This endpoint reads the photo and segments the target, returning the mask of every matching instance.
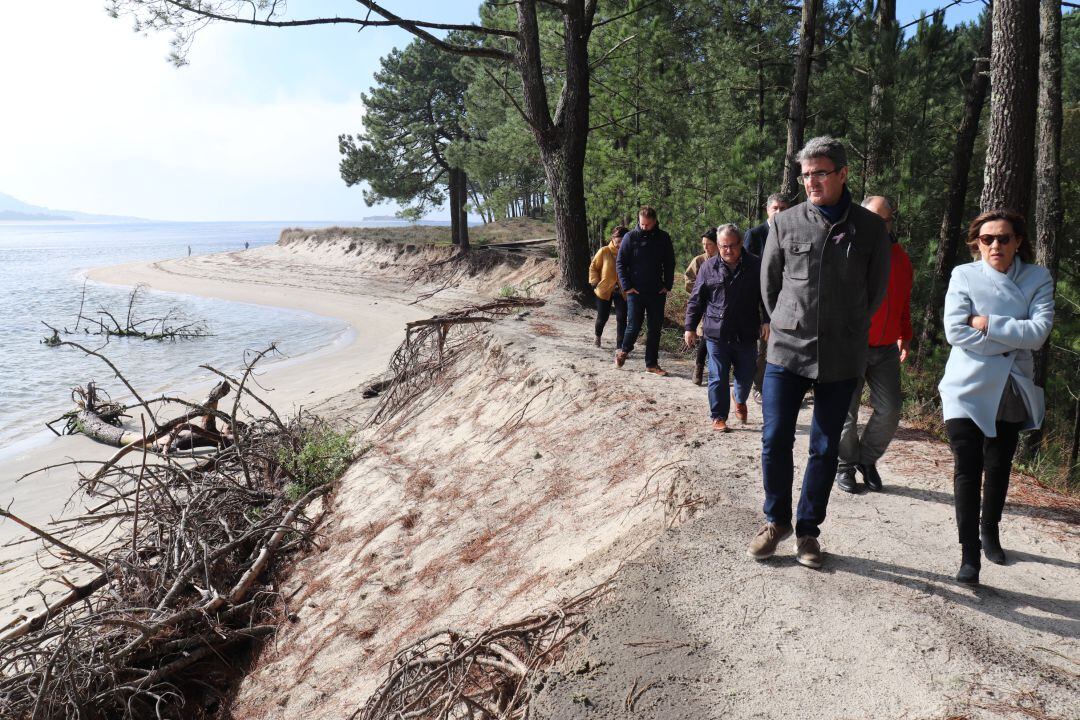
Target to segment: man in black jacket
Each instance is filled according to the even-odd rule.
[[[772,218],[777,214],[789,208],[790,202],[786,195],[779,193],[774,193],[767,198],[765,209],[768,217],[765,222],[746,231],[743,240],[743,249],[748,252],[760,258],[764,250],[766,240],[771,226]],[[760,404],[761,400],[760,392],[764,375],[766,361],[767,341],[762,340],[758,343],[756,365],[753,384],[755,400]]]
[[[773,216],[789,208],[790,203],[787,197],[779,192],[769,196],[765,206],[767,217],[766,222],[747,230],[743,238],[743,249],[760,258],[764,249],[766,239],[768,235]]]
[[[648,205],[639,210],[638,227],[624,235],[618,254],[616,267],[621,287],[625,289],[627,300],[627,323],[622,346],[615,354],[615,366],[622,368],[638,337],[644,320],[648,323],[645,355],[646,371],[661,376],[669,375],[658,363],[660,338],[667,295],[674,285],[675,259],[672,241],[667,233],[659,229],[656,210]]]

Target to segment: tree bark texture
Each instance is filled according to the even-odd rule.
[[[870,69],[873,79],[870,101],[870,116],[864,172],[864,194],[874,194],[882,184],[881,178],[884,168],[888,167],[892,150],[893,86],[896,69],[898,33],[896,18],[896,0],[878,0],[875,16],[875,29],[877,44],[873,57],[875,61]]]
[[[518,66],[521,75],[525,117],[537,142],[551,195],[560,263],[560,285],[583,298],[588,295],[589,252],[584,181],[585,154],[589,125],[590,75],[588,46],[596,0],[566,0],[562,6],[564,25],[565,80],[555,110],[551,112],[541,59],[535,0],[517,3],[518,25]]]
[[[1038,52],[1038,4],[1032,0],[997,0],[993,5],[993,35],[991,55],[991,102],[983,189],[980,204],[983,211],[999,208],[1008,208],[1029,217],[1034,155]]]
[[[944,296],[962,238],[962,223],[966,205],[966,197],[972,154],[989,85],[989,58],[991,47],[992,23],[988,21],[974,63],[971,77],[964,94],[964,108],[957,135],[950,171],[945,208],[940,229],[936,260],[928,302],[926,306],[918,351],[920,357],[939,341],[942,320]]]
[[[795,158],[804,141],[804,137],[808,89],[815,37],[815,25],[821,0],[804,0],[799,33],[799,42],[788,112],[784,173],[780,190],[791,199],[797,198],[799,189],[798,182],[801,169]]]
[[[1037,263],[1047,268],[1056,283],[1058,271],[1058,239],[1063,219],[1060,180],[1060,154],[1062,123],[1062,97],[1061,8],[1059,0],[1041,0],[1040,5],[1040,44],[1037,122],[1038,139],[1036,165],[1035,247]],[[1034,356],[1034,379],[1036,386],[1045,387],[1052,359],[1052,348],[1049,341]],[[1026,437],[1025,448],[1030,455],[1042,447],[1045,433],[1041,427]],[[1048,406],[1056,401],[1052,393],[1047,393]]]
[[[450,201],[452,226],[456,223],[456,230],[451,229],[454,236],[454,244],[458,245],[463,252],[468,252],[470,248],[467,205],[468,201],[468,185],[467,174],[463,169],[455,168],[450,170],[451,185],[450,190]]]

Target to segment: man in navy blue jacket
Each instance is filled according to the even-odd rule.
[[[734,390],[735,412],[739,422],[746,425],[748,414],[746,402],[751,390],[756,358],[756,343],[759,338],[767,338],[769,330],[768,317],[764,309],[760,289],[760,261],[758,257],[743,250],[739,230],[734,224],[726,224],[717,229],[718,257],[709,259],[701,266],[685,312],[685,342],[688,347],[699,341],[696,332],[699,321],[704,320],[703,327],[709,362],[709,399],[713,430],[728,432],[727,422],[732,394],[729,388],[729,372],[734,369],[735,386]]]
[[[615,365],[621,368],[636,342],[644,320],[647,326],[647,334],[645,356],[646,371],[661,376],[669,375],[658,363],[660,338],[667,295],[673,287],[675,268],[675,259],[672,241],[667,233],[659,229],[656,210],[648,205],[639,210],[638,226],[624,236],[617,257],[616,267],[621,286],[625,290],[627,298],[627,323],[622,346],[615,354]]]

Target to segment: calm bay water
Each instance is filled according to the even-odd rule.
[[[71,408],[71,389],[92,379],[118,399],[127,393],[104,364],[71,348],[46,347],[39,341],[50,333],[41,321],[57,327],[74,328],[83,286],[82,272],[90,268],[142,260],[158,260],[196,254],[237,250],[275,243],[285,223],[153,223],[109,224],[54,223],[0,223],[0,458],[20,448],[43,441],[43,424]],[[198,365],[207,364],[232,372],[242,366],[244,349],[262,349],[275,340],[287,358],[325,347],[343,335],[348,327],[342,321],[301,312],[145,290],[138,301],[135,317],[157,317],[168,313],[204,322],[212,336],[190,340],[158,342],[115,338],[102,350],[144,396],[173,391],[212,377]],[[131,289],[87,282],[84,315],[93,315],[100,306],[122,317]],[[103,338],[81,335],[64,337],[94,349],[102,346]],[[291,223],[315,228],[321,223]]]

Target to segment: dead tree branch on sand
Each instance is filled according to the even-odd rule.
[[[473,718],[477,720],[522,720],[528,717],[531,698],[538,676],[549,668],[561,657],[567,641],[586,626],[584,614],[609,586],[605,583],[561,604],[549,612],[534,615],[512,623],[487,629],[474,635],[456,629],[444,629],[426,635],[396,655],[389,665],[388,676],[363,706],[353,713],[349,720],[389,720],[408,717],[423,720],[442,718]]]
[[[406,339],[396,350],[389,363],[389,381],[375,393],[381,395],[382,401],[369,420],[368,424],[381,424],[391,417],[400,416],[428,391],[447,388],[453,379],[446,374],[461,352],[471,346],[478,333],[478,326],[508,315],[518,308],[543,306],[544,300],[519,297],[506,297],[471,306],[434,317],[406,323]],[[458,328],[462,331],[451,333],[451,328]]]
[[[42,339],[40,343],[54,347],[60,345],[60,336],[77,334],[81,324],[84,335],[152,340],[184,340],[210,336],[205,322],[192,320],[183,317],[171,308],[161,317],[137,318],[136,305],[139,294],[147,287],[143,284],[136,285],[129,295],[123,323],[119,321],[113,312],[100,306],[95,317],[87,317],[83,312],[86,296],[85,282],[74,330],[60,329],[41,321],[53,334]]]
[[[95,572],[79,584],[66,582],[68,591],[37,614],[20,616],[0,630],[0,718],[79,719],[206,718],[259,642],[273,633],[281,616],[277,585],[282,566],[311,544],[316,522],[305,513],[326,493],[353,453],[346,435],[333,445],[325,441],[331,431],[319,419],[301,415],[289,420],[252,414],[238,400],[229,411],[218,410],[217,401],[247,381],[261,352],[247,366],[238,385],[228,379],[218,385],[202,405],[175,399],[186,411],[143,432],[90,475],[82,477],[72,502],[89,508],[85,514],[62,520],[64,529],[56,533],[30,525],[6,508],[0,517],[30,529],[67,568],[87,562]],[[198,417],[207,419],[197,429],[222,441],[194,453],[166,452],[175,446],[179,431]],[[247,387],[238,397],[260,399]]]

